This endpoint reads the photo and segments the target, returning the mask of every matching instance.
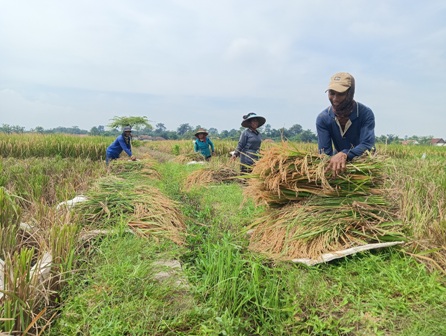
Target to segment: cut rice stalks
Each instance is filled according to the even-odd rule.
[[[100,180],[95,189],[88,194],[88,200],[84,202],[77,204],[75,208],[79,209],[86,223],[95,226],[103,226],[111,220],[115,221],[121,218],[128,218],[128,224],[130,228],[140,235],[149,236],[149,235],[168,238],[178,244],[183,244],[185,239],[184,235],[186,227],[184,223],[184,219],[179,209],[179,205],[167,197],[158,189],[154,187],[145,185],[134,185],[131,181],[112,176],[109,176]]]
[[[121,175],[133,172],[137,172],[141,174],[147,175],[149,177],[156,179],[160,179],[160,174],[155,170],[154,166],[156,163],[156,161],[150,157],[142,160],[133,161],[123,158],[118,160],[114,160],[110,163],[109,168],[110,172],[116,175]]]
[[[253,231],[250,240],[250,249],[255,251],[264,253],[275,259],[316,258],[325,253],[369,243],[405,240],[402,232],[401,221],[394,221],[395,214],[389,210],[381,196],[370,196],[361,198],[341,198],[337,197],[327,198],[313,197],[302,203],[291,203],[279,209],[270,209],[265,215],[258,218],[250,227]]]
[[[237,181],[241,181],[237,177],[239,174],[235,169],[230,167],[220,166],[213,166],[207,167],[193,171],[187,178],[184,184],[184,189],[189,190],[194,187],[206,185],[214,183],[225,183]]]
[[[251,226],[253,230],[250,240],[250,248],[255,251],[262,252],[279,259],[316,258],[322,254],[369,243],[384,242],[391,240],[405,240],[402,233],[401,222],[397,220],[397,210],[383,196],[391,193],[383,187],[385,179],[384,170],[385,159],[370,155],[364,155],[352,162],[347,163],[347,169],[341,176],[335,176],[326,169],[329,157],[300,151],[285,142],[280,146],[274,146],[263,152],[261,157],[253,167],[252,173],[246,176],[249,184],[245,191],[245,196],[252,198],[258,204],[263,204],[277,209],[270,208],[266,214],[255,221]]]
[[[383,192],[380,188],[384,179],[382,166],[384,158],[377,158],[371,155],[364,155],[353,162],[349,162],[345,172],[341,175],[335,177],[329,172],[325,172],[329,157],[300,151],[288,143],[282,143],[282,145],[274,146],[267,151],[262,152],[261,157],[253,167],[252,173],[244,176],[248,179],[248,186],[245,190],[245,195],[254,199],[257,204],[263,204],[273,206],[281,206],[291,201],[296,202],[303,201],[314,195],[325,197],[348,197],[354,195],[360,195],[364,196]]]

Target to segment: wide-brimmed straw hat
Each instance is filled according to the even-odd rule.
[[[254,119],[257,119],[258,121],[258,127],[260,127],[265,124],[266,120],[266,118],[262,116],[258,115],[254,112],[251,112],[244,116],[243,115],[243,119],[244,119],[241,124],[242,127],[248,127],[250,126],[250,122]]]
[[[200,128],[200,130],[199,128],[195,134],[195,137],[198,137],[198,134],[202,133],[205,134],[206,137],[208,134],[208,133],[204,128]]]

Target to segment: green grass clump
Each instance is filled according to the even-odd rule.
[[[158,281],[155,276],[160,270],[155,267],[153,262],[161,258],[169,260],[176,258],[178,251],[173,244],[167,243],[163,245],[127,234],[111,236],[97,246],[99,253],[85,266],[85,270],[72,280],[70,288],[63,297],[65,303],[63,312],[49,334],[53,335],[175,335],[179,333],[186,333],[197,328],[187,322],[196,314],[194,301],[185,288],[174,284],[179,279],[174,276],[164,281]]]

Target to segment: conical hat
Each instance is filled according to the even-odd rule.
[[[200,128],[200,130],[199,128],[195,134],[196,137],[198,137],[198,134],[201,133],[205,134],[206,137],[208,134],[208,133],[204,128]]]

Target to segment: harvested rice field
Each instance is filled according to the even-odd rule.
[[[335,177],[325,171],[326,159],[316,154],[308,144],[286,143],[268,144],[250,174],[241,175],[238,163],[230,160],[227,152],[232,148],[225,142],[210,162],[201,162],[185,142],[145,143],[134,149],[139,161],[115,160],[107,170],[101,154],[107,141],[92,140],[76,146],[69,137],[60,140],[62,156],[50,151],[38,155],[43,139],[39,138],[34,149],[26,138],[21,152],[19,139],[14,145],[15,158],[0,157],[2,172],[0,183],[1,258],[0,331],[5,334],[39,335],[446,335],[446,148],[378,147],[376,152],[349,163],[345,173]]]

